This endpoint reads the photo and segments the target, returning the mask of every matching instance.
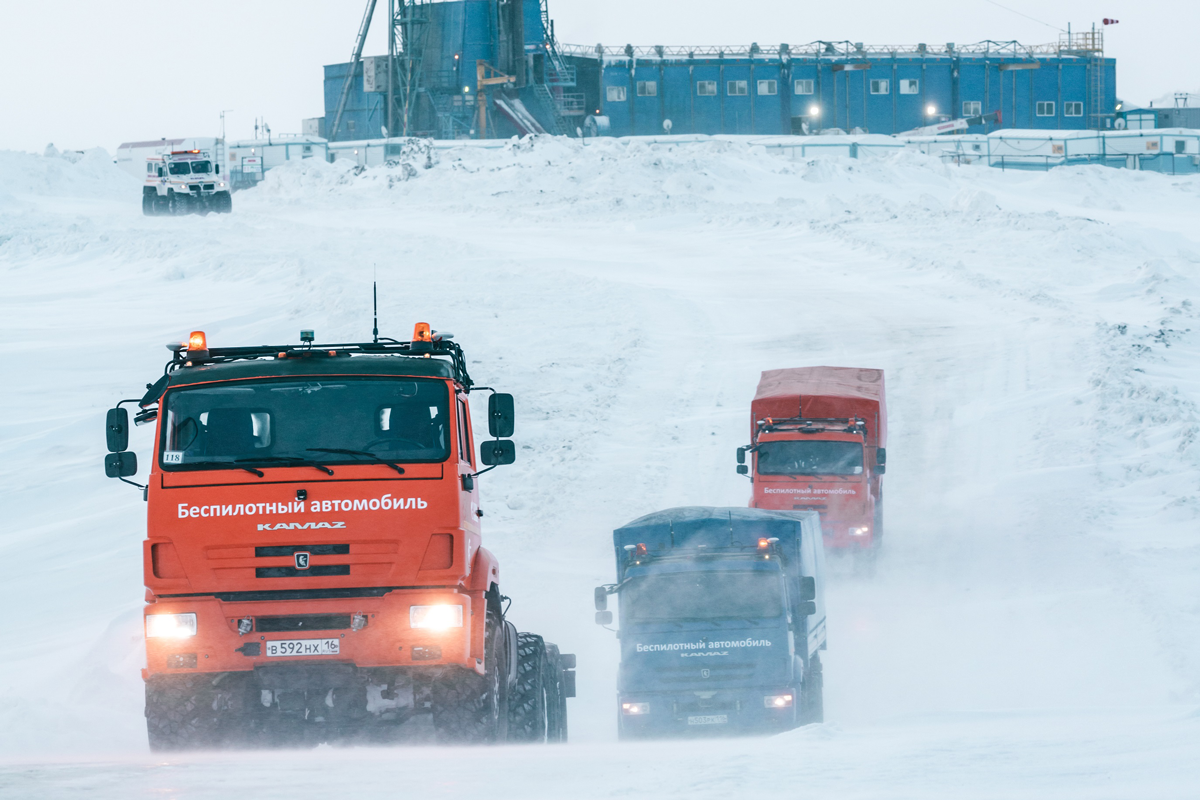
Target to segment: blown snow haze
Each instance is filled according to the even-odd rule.
[[[745,142],[716,141],[677,146],[536,138],[495,150],[453,148],[407,166],[357,171],[344,162],[290,164],[235,198],[231,216],[143,218],[138,185],[95,152],[76,160],[0,152],[0,345],[5,387],[0,396],[0,605],[0,788],[6,796],[227,797],[391,796],[594,797],[1190,797],[1200,783],[1199,374],[1200,179],[1090,167],[1026,174],[944,164],[909,152],[876,161],[791,161]],[[579,697],[571,702],[571,745],[547,748],[349,750],[149,758],[140,706],[143,504],[136,490],[102,477],[103,411],[161,373],[166,344],[202,328],[214,344],[296,342],[300,327],[316,329],[319,341],[363,340],[370,330],[371,277],[378,273],[382,330],[403,338],[417,320],[457,334],[477,382],[513,392],[518,400],[518,463],[481,477],[486,545],[498,554],[514,621],[579,655]],[[591,587],[611,580],[610,530],[640,514],[677,504],[745,504],[750,487],[733,469],[760,370],[822,363],[886,369],[891,411],[885,548],[873,576],[836,559],[831,563],[825,723],[773,738],[618,746],[614,741],[616,640],[592,624]],[[138,429],[133,440],[146,472],[150,432]]]

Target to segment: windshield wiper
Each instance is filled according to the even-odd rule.
[[[285,456],[274,456],[270,457],[253,457],[240,459],[236,459],[234,463],[247,462],[261,463],[261,464],[282,462],[288,464],[298,466],[310,466],[322,471],[331,476],[334,475],[334,471],[328,467],[312,460],[299,457]]]
[[[252,467],[232,462],[202,461],[196,462],[186,462],[180,465],[187,467],[195,466],[200,467],[228,468],[239,469],[252,473],[260,477],[265,476],[262,471]]]
[[[371,459],[377,463],[383,464],[395,470],[400,474],[404,474],[405,470],[400,466],[373,453],[367,451],[336,448],[306,448],[306,451],[338,454],[364,456]]]

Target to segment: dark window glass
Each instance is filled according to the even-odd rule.
[[[242,381],[171,390],[165,397],[164,434],[161,462],[165,469],[219,468],[231,463],[271,465],[291,459],[316,460],[323,464],[368,462],[363,456],[314,452],[309,448],[329,448],[365,451],[384,459],[407,462],[438,462],[448,458],[450,447],[449,393],[444,382],[426,379],[311,379],[295,380]]]
[[[760,618],[776,618],[783,613],[782,587],[778,574],[772,571],[702,571],[698,572],[660,574],[635,578],[620,591],[622,618],[628,622],[695,619],[700,620]]]
[[[191,171],[189,162],[172,162],[168,164],[169,173],[172,175],[188,175]]]
[[[760,444],[757,451],[757,471],[761,474],[819,475],[858,475],[863,473],[863,446],[853,442],[829,441],[775,441]]]
[[[208,174],[212,172],[212,166],[210,161],[205,160],[203,161],[196,161],[191,163],[191,170],[193,174]]]

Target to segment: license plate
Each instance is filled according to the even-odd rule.
[[[266,641],[266,656],[274,657],[336,655],[340,653],[340,639],[332,639],[290,640]]]
[[[728,716],[724,714],[719,715],[694,715],[687,718],[688,725],[701,725],[724,724],[728,723]]]

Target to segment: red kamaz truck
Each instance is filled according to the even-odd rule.
[[[491,393],[487,417],[492,438],[481,445],[477,470],[469,403],[473,387],[460,346],[420,322],[410,343],[378,338],[368,343],[316,345],[311,331],[301,332],[302,346],[210,347],[201,331],[173,350],[163,376],[138,400],[124,400],[108,412],[106,474],[128,481],[138,467],[128,444],[128,402],[138,405],[135,423],[157,422],[153,462],[143,494],[149,505],[145,550],[146,720],[152,749],[403,739],[402,729],[448,742],[561,741],[566,737],[566,698],[574,696],[574,659],[534,634],[518,633],[510,621],[496,558],[481,546],[479,472],[514,461],[512,395]]]
[[[883,532],[882,476],[886,469],[886,413],[883,370],[839,367],[810,367],[763,371],[751,409],[751,445],[737,449],[738,473],[751,475],[753,489],[750,507],[781,510],[812,509],[820,513],[826,546],[862,552],[873,552],[880,544]],[[753,456],[750,468],[745,464],[747,452]]]

